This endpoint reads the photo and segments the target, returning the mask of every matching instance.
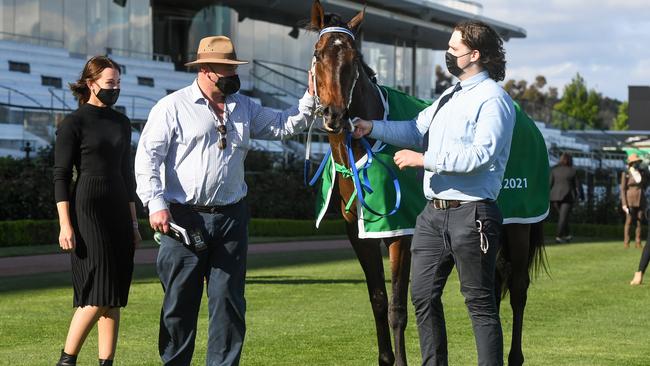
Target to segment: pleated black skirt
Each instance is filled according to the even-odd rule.
[[[81,174],[75,186],[72,212],[76,238],[76,247],[71,257],[74,298],[73,305],[77,307],[90,305],[97,306],[122,307],[126,306],[133,272],[133,260],[134,252],[132,220],[128,203],[129,200],[122,176],[109,176],[87,175]]]

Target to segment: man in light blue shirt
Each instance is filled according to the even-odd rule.
[[[240,83],[236,71],[237,65],[248,62],[238,60],[232,42],[226,36],[202,38],[197,53],[197,60],[188,64],[199,66],[197,78],[191,85],[161,99],[152,109],[140,139],[135,160],[137,193],[150,214],[150,224],[154,230],[168,234],[162,236],[157,261],[157,270],[165,293],[160,317],[159,352],[164,365],[188,365],[192,363],[198,314],[205,280],[207,285],[209,322],[206,364],[211,365],[239,365],[244,340],[246,303],[244,295],[249,215],[244,199],[248,190],[244,180],[244,160],[250,147],[252,138],[277,140],[303,131],[313,119],[314,102],[312,85],[296,107],[280,112],[260,106],[247,97],[237,93]],[[170,221],[189,231],[190,242],[185,244],[171,236]]]
[[[446,330],[441,297],[447,277],[456,264],[461,286],[472,321],[477,347],[479,365],[503,365],[502,331],[495,296],[495,266],[499,234],[502,218],[495,201],[499,193],[509,153],[515,118],[515,112],[512,100],[496,82],[505,77],[505,55],[499,35],[484,23],[471,21],[457,24],[450,39],[446,58],[448,70],[461,81],[450,88],[431,106],[421,112],[415,120],[398,122],[357,120],[355,124],[355,138],[367,135],[391,144],[425,151],[400,150],[393,159],[401,170],[407,167],[424,168],[424,193],[429,202],[418,218],[412,243],[412,300],[415,307],[423,365],[448,365]]]

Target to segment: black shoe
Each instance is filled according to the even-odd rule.
[[[564,243],[565,241],[564,239],[559,237],[555,237],[555,243]]]
[[[102,366],[112,366],[113,364],[113,360],[103,359],[99,359],[99,365]]]
[[[64,350],[61,350],[61,355],[59,360],[56,366],[76,366],[77,356],[78,355],[70,355],[64,352]]]
[[[568,235],[564,237],[563,236],[563,240],[566,242],[571,242],[573,238],[573,236],[572,235]]]

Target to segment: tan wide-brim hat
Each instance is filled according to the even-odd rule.
[[[631,153],[628,157],[627,159],[627,163],[628,165],[638,161],[639,161],[643,160],[635,153]]]
[[[237,59],[234,46],[231,40],[225,36],[211,36],[201,39],[197,52],[197,56],[196,60],[185,64],[185,66],[189,66],[199,64],[210,64],[208,63],[239,65],[240,64],[246,64],[249,62]]]

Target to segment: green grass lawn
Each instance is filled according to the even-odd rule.
[[[351,249],[312,253],[252,255],[250,259],[247,290],[248,308],[248,330],[242,365],[376,365],[376,338],[363,275]],[[633,249],[624,250],[618,241],[555,246],[547,248],[552,277],[543,276],[533,283],[529,293],[524,332],[524,351],[528,365],[650,365],[650,349],[648,342],[650,331],[650,285],[634,287],[628,285],[639,259],[640,251]],[[51,274],[0,279],[0,365],[53,365],[63,344],[72,311],[69,274]],[[157,365],[157,331],[162,291],[152,266],[141,266],[137,270],[129,305],[123,312],[116,365]],[[446,311],[451,365],[476,365],[476,352],[470,325],[455,273],[450,278],[444,300]],[[407,349],[410,364],[417,365],[420,361],[417,336],[412,307],[410,307],[407,334]],[[204,364],[207,323],[206,306],[202,306],[194,365]],[[80,356],[80,365],[96,365],[96,332],[93,331]],[[510,341],[511,313],[506,299],[502,313],[506,355]]]

